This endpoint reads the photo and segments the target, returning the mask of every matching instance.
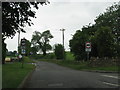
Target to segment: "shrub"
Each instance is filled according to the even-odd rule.
[[[61,44],[56,44],[55,47],[54,52],[57,59],[61,59],[65,58],[65,51],[63,47]],[[64,54],[63,55],[63,50],[64,50]]]

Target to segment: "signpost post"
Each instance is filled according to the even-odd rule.
[[[89,60],[89,54],[91,51],[91,42],[86,42],[85,46],[85,50],[87,53],[87,60]]]
[[[26,39],[24,38],[22,39],[21,40],[21,54],[24,56],[26,53],[26,46],[25,48],[26,43]],[[22,57],[22,59],[22,67],[23,69],[23,65],[24,61]]]

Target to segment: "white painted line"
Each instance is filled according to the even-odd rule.
[[[105,75],[101,75],[101,76],[113,78],[118,79],[120,79],[120,78],[117,77],[119,76],[115,76]]]
[[[120,86],[120,85],[116,84],[109,83],[107,82],[103,82],[103,83],[108,85],[117,86],[117,87]]]

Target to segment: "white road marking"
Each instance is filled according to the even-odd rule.
[[[103,82],[103,83],[108,85],[117,86],[117,87],[120,86],[120,85],[116,84],[109,83],[107,82]]]
[[[115,76],[105,75],[101,75],[101,76],[113,78],[118,79],[120,79],[120,78],[117,77],[119,76]]]

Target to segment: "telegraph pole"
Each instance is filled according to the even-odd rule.
[[[64,51],[64,33],[65,29],[60,29],[61,32],[62,30],[63,40],[63,61],[65,56]]]

